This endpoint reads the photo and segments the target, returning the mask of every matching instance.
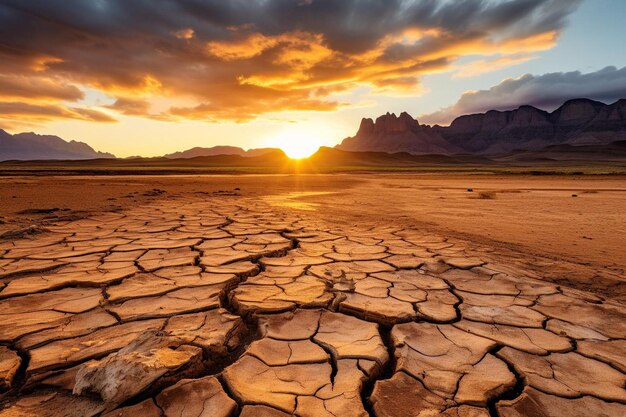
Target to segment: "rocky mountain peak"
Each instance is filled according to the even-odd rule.
[[[497,154],[509,152],[516,149],[535,150],[557,144],[590,145],[597,144],[602,145],[626,139],[626,100],[622,99],[610,105],[587,99],[574,99],[566,102],[554,112],[550,113],[529,105],[524,105],[514,110],[506,111],[493,110],[478,114],[463,115],[454,120],[449,127],[421,125],[405,111],[398,116],[392,113],[387,113],[375,119],[363,119],[357,135],[346,139],[336,148],[349,151],[404,152],[415,154],[451,154],[456,153]]]
[[[574,99],[566,102],[558,109],[554,113],[558,122],[565,123],[571,122],[578,123],[583,120],[589,121],[596,117],[597,115],[606,105],[599,102],[587,99]]]
[[[461,149],[451,145],[428,126],[422,125],[407,112],[403,112],[398,116],[394,113],[388,113],[378,117],[375,121],[369,118],[362,119],[358,132],[354,137],[346,138],[337,148],[341,150],[354,151],[393,152],[403,152],[423,154],[448,154],[461,151]]]
[[[402,112],[399,117],[394,114],[396,113],[388,113],[377,118],[374,127],[374,132],[393,133],[400,133],[410,131],[419,128],[419,123],[406,112]]]
[[[367,135],[374,131],[375,124],[373,120],[370,118],[362,118],[360,126],[357,135]]]
[[[86,143],[73,140],[67,141],[57,136],[51,135],[40,135],[32,132],[20,133],[12,135],[3,130],[0,130],[0,161],[5,160],[72,160],[106,158],[115,158],[115,156],[109,153],[96,151]]]
[[[419,122],[406,112],[402,112],[398,117],[393,113],[388,112],[374,120],[370,118],[363,118],[356,136],[365,136],[374,133],[387,133],[391,134],[400,133],[416,130],[420,127]]]

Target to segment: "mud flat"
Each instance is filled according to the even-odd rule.
[[[8,238],[37,234],[48,225],[104,212],[118,212],[141,205],[183,197],[207,199],[224,198],[232,199],[245,198],[262,200],[273,210],[280,209],[306,215],[331,225],[349,226],[356,223],[373,228],[382,224],[393,224],[477,243],[490,248],[501,257],[536,259],[529,266],[551,281],[594,292],[606,297],[616,297],[626,300],[626,257],[623,252],[626,238],[626,177],[611,175],[556,176],[465,174],[445,173],[422,174],[261,175],[115,176],[21,176],[0,178],[0,234]]]
[[[237,178],[238,186],[214,183],[219,189],[175,191],[175,185],[161,194],[108,213],[92,199],[93,210],[76,219],[47,218],[44,231],[0,242],[0,388],[3,392],[0,416],[239,416],[252,417],[297,416],[398,416],[439,415],[459,417],[576,416],[623,416],[626,412],[626,309],[619,295],[623,277],[590,261],[587,265],[517,250],[515,245],[501,249],[485,240],[463,238],[464,230],[450,231],[397,217],[380,217],[381,211],[402,213],[403,204],[380,205],[389,195],[387,190],[361,206],[362,193],[379,181],[391,181],[386,188],[407,195],[406,189],[394,187],[396,178],[348,178],[342,200],[326,179],[312,180],[295,191],[292,183],[273,193]],[[578,281],[557,280],[569,268],[578,269],[580,276],[602,272],[606,281],[588,291],[577,288]],[[349,222],[348,211],[367,215]],[[604,295],[612,289],[618,297]]]

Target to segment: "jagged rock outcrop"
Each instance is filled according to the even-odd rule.
[[[421,125],[407,113],[403,111],[398,118],[395,114],[388,113],[377,118],[375,122],[371,119],[363,118],[359,130],[355,136],[344,140],[337,148],[341,150],[350,151],[386,152],[391,153],[404,152],[416,154],[444,154],[461,153],[462,149],[452,144],[441,136],[438,132],[429,126]]]
[[[7,160],[76,160],[106,158],[116,158],[113,154],[95,151],[94,149],[85,143],[77,141],[66,141],[60,137],[49,135],[39,135],[31,132],[12,135],[1,129],[0,130],[0,161]]]
[[[414,154],[428,154],[432,153],[445,154],[458,153],[491,154],[505,153],[515,150],[537,150],[553,145],[567,144],[574,145],[596,145],[607,144],[626,139],[626,98],[610,105],[586,99],[577,99],[568,101],[551,113],[527,105],[511,111],[489,111],[485,113],[460,116],[448,127],[421,125],[407,113],[403,113],[398,117],[389,113],[380,117],[374,122],[370,119],[363,119],[358,132],[355,136],[344,140],[337,148],[350,151],[406,152]]]

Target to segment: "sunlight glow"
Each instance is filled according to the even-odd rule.
[[[271,147],[279,148],[285,152],[287,156],[293,159],[300,159],[309,157],[316,152],[323,143],[323,139],[319,137],[313,132],[308,132],[304,131],[300,128],[288,128],[277,133],[277,135],[268,140],[268,146]]]

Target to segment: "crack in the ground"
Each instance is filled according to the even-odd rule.
[[[500,360],[505,363],[509,371],[514,375],[516,383],[513,387],[500,395],[493,398],[487,402],[487,409],[491,417],[499,417],[496,405],[501,401],[513,400],[519,397],[523,392],[526,385],[524,377],[516,370],[514,366],[505,359],[502,355],[498,355],[498,353],[503,347],[501,344],[492,349],[489,353],[496,357]]]
[[[379,325],[379,332],[382,342],[387,350],[388,358],[387,362],[381,366],[381,368],[374,377],[369,376],[361,391],[361,400],[366,411],[370,417],[375,417],[376,415],[371,400],[371,396],[375,386],[378,381],[382,381],[390,379],[393,375],[395,370],[396,364],[395,348],[391,336],[391,331],[394,326],[385,326]]]
[[[226,220],[214,229],[224,231],[231,238],[246,238],[238,243],[245,243],[249,237],[272,233],[276,234],[289,241],[289,248],[264,251],[270,244],[262,247],[263,243],[259,243],[260,251],[254,254],[242,249],[241,253],[249,253],[244,258],[233,260],[220,265],[230,265],[238,262],[249,261],[256,266],[251,273],[236,273],[237,281],[225,287],[219,294],[219,305],[231,314],[240,318],[243,329],[231,329],[227,335],[224,345],[227,349],[227,354],[215,361],[209,366],[208,350],[202,348],[202,362],[204,366],[200,371],[194,373],[194,377],[209,376],[215,376],[220,383],[224,392],[239,405],[232,417],[238,417],[242,411],[244,404],[244,400],[236,397],[230,388],[223,373],[225,369],[241,359],[253,342],[261,339],[259,328],[259,314],[268,315],[281,314],[277,312],[266,312],[261,308],[242,311],[233,304],[234,290],[238,288],[250,278],[255,277],[267,270],[261,258],[286,257],[294,250],[302,247],[301,241],[294,234],[304,235],[304,228],[294,228],[274,229],[270,226],[254,228],[255,224],[248,214],[249,211],[241,207],[245,221],[238,224],[243,227],[234,227],[228,230],[230,226],[238,223],[233,217],[225,216]],[[395,348],[391,336],[391,330],[397,324],[405,320],[397,320],[392,317],[390,321],[394,324],[388,325],[379,325],[379,334],[388,354],[388,360],[369,375],[367,369],[367,364],[358,359],[356,363],[357,369],[367,377],[360,392],[361,402],[368,415],[374,417],[375,413],[372,404],[371,397],[375,386],[378,382],[388,380],[393,377],[396,366]],[[489,354],[493,355],[504,362],[515,378],[515,385],[503,393],[489,400],[486,407],[491,417],[498,417],[497,405],[500,401],[511,400],[519,397],[522,393],[526,384],[524,377],[517,372],[514,366],[497,353],[505,346],[500,342],[496,341],[496,346],[488,351],[477,363]],[[344,249],[336,259],[328,257],[326,252],[320,255],[314,253],[312,256],[326,257],[334,262],[351,262],[361,258],[366,259],[368,255],[361,256],[358,249],[351,249],[349,245],[380,246],[384,248],[384,252],[388,257],[393,255],[389,245],[382,245],[385,239],[373,239],[367,236],[351,239],[349,237],[337,235],[333,242],[344,238],[348,243],[348,249]],[[327,306],[321,307],[329,311],[340,311],[347,315],[353,316],[365,321],[376,322],[380,323],[381,319],[366,309],[359,311],[348,308],[340,309],[341,304],[346,298],[346,294],[341,291],[334,290],[333,286],[337,279],[334,277],[320,278],[324,283],[326,292],[332,293],[332,298]],[[410,302],[418,318],[410,321],[450,325],[462,320],[461,306],[465,301],[462,295],[450,281],[439,276],[439,272],[430,272],[434,277],[442,279],[447,284],[449,292],[456,298],[456,303],[450,305],[455,309],[456,317],[452,320],[441,322],[425,317],[419,310],[419,302]],[[446,239],[436,241],[431,239],[432,244],[418,245],[407,238],[398,235],[402,231],[393,231],[391,235],[421,251],[432,254],[434,260],[457,256],[458,250],[449,250],[445,256],[438,253],[432,247],[442,250],[454,246]],[[323,349],[326,353],[331,367],[330,384],[334,387],[338,371],[338,359],[335,348],[314,338],[319,333],[320,325],[318,320],[316,332],[310,337],[310,341]],[[20,367],[14,381],[16,386],[22,388],[26,378],[26,372],[30,359],[29,352],[25,350],[21,351],[10,346],[22,360]],[[204,251],[200,249],[201,245],[214,239],[199,238],[199,243],[189,246],[195,253],[192,264],[206,273],[206,268],[201,261],[201,257],[205,255]],[[114,285],[129,277],[124,277],[102,285],[102,297],[104,301],[104,307],[120,324],[122,321],[120,315],[109,309],[110,305],[108,290],[109,286]],[[141,399],[152,398],[156,395],[153,384],[141,394],[124,403],[123,405],[137,404]],[[426,267],[422,268],[425,263],[420,264],[417,268],[403,268],[394,266],[383,258],[369,260],[378,261],[386,265],[392,266],[395,271],[411,269],[427,271]],[[147,272],[141,265],[139,258],[148,252],[146,250],[134,260],[133,264],[138,270],[130,276]],[[171,377],[171,385],[175,384],[183,375],[186,369],[177,369]],[[534,311],[543,294],[533,298],[527,307]],[[316,276],[309,271],[312,266],[306,265],[301,275],[294,278],[294,281],[303,276]],[[519,300],[527,300],[521,295],[523,290],[515,284],[519,294],[514,295],[513,305]],[[577,351],[577,340],[568,336],[571,346],[566,352]],[[396,297],[392,296],[391,292],[395,286],[392,281],[387,288],[387,297],[403,301]],[[547,329],[549,315],[545,315],[540,328],[556,333]],[[185,314],[197,311],[207,311],[215,309],[215,307],[185,310]],[[293,311],[308,307],[294,302],[294,306],[286,310]],[[240,233],[246,227],[263,231],[246,234]],[[619,371],[619,369],[609,361],[593,357],[592,359],[605,363]],[[480,267],[481,272],[490,272],[491,263],[482,263],[487,267]],[[184,226],[184,215],[179,225],[167,230],[176,231]],[[188,287],[182,286],[156,295],[165,297],[169,292]],[[294,354],[292,346],[288,345],[289,351],[288,364]],[[78,284],[76,285],[63,285],[64,288],[84,287],[88,285]],[[100,260],[100,264],[104,265],[104,257],[114,252],[107,250]],[[167,316],[161,330],[167,325],[173,316]],[[284,286],[274,284],[283,290],[283,297],[288,296]],[[131,319],[127,321],[140,321],[152,319],[152,317],[144,317],[137,320]],[[462,377],[456,383],[455,396],[461,383]],[[495,280],[499,272],[493,271],[490,278]],[[298,395],[295,395],[295,403],[294,414],[298,406]],[[463,349],[452,340],[442,333],[445,339]],[[332,243],[332,250],[338,252],[338,244]],[[203,347],[194,340],[188,345]],[[365,277],[378,279],[371,273],[366,273]],[[374,295],[367,295],[375,302],[379,301]],[[595,304],[601,305],[605,301],[596,299]],[[426,302],[434,302],[428,300],[430,293],[426,291]],[[155,225],[150,221],[146,221],[144,226]],[[559,286],[557,293],[565,295]],[[332,414],[324,402],[324,407],[328,413]],[[299,383],[298,380],[284,379],[287,381]],[[61,372],[70,368],[62,368],[55,371]],[[340,261],[344,255],[350,260]],[[228,247],[235,250],[236,243]],[[240,338],[231,344],[233,337]],[[52,271],[63,266],[57,266],[48,271]],[[430,271],[440,271],[437,266]],[[526,334],[530,342],[534,344],[533,340]],[[102,358],[107,355],[100,355],[96,359]],[[163,232],[160,230],[149,233],[158,233]],[[324,230],[325,233],[331,235],[330,231]],[[319,240],[316,242],[325,242],[329,240]],[[163,416],[165,411],[159,407]],[[313,308],[321,308],[317,306],[307,306]],[[341,397],[341,393],[332,398]],[[341,276],[338,281],[343,284]],[[474,293],[464,289],[463,292]],[[343,275],[345,279],[346,273],[342,270]],[[510,326],[515,327],[525,329],[521,326]],[[130,240],[130,244],[137,240]],[[74,244],[71,246],[82,247]],[[372,241],[377,242],[372,245]],[[163,268],[158,268],[155,272]],[[590,356],[581,354],[586,357]]]

